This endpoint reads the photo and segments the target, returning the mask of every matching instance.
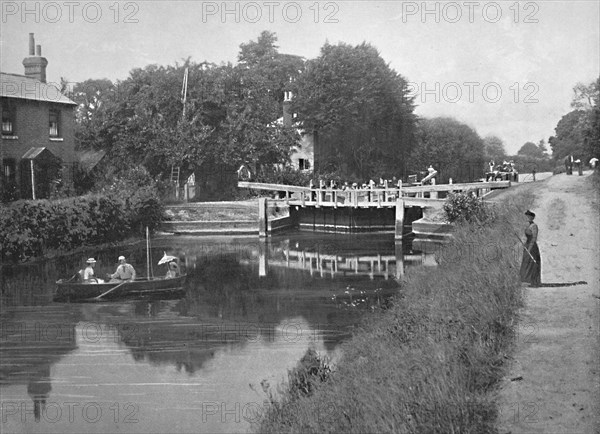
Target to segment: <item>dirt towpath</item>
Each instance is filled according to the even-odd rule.
[[[588,178],[592,172],[586,172],[584,176],[555,175],[532,187],[537,200],[533,209],[539,229],[538,242],[542,259],[542,283],[586,281],[587,285],[559,287],[524,288],[526,300],[521,316],[516,350],[511,361],[511,368],[499,390],[499,433],[600,433],[600,367],[599,338],[600,318],[599,313],[600,249],[598,193]]]

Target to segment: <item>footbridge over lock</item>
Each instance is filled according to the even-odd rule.
[[[450,231],[450,225],[443,223],[435,223],[432,217],[442,211],[446,195],[450,192],[469,192],[483,198],[496,189],[509,188],[512,181],[500,181],[429,185],[404,185],[400,182],[394,187],[346,189],[322,188],[240,181],[238,187],[272,192],[278,197],[274,199],[259,198],[259,236],[264,237],[274,230],[284,226],[296,226],[300,229],[329,232],[362,232],[366,231],[393,232],[396,240],[411,232],[426,238],[442,238]],[[290,215],[284,219],[269,221],[268,212],[269,201],[289,205]]]

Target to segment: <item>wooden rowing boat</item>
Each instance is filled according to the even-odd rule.
[[[118,298],[143,297],[163,295],[167,294],[172,295],[178,292],[183,293],[183,286],[187,275],[182,275],[175,277],[153,277],[151,269],[150,246],[150,239],[148,226],[146,228],[146,245],[147,267],[147,277],[138,278],[132,281],[101,282],[82,282],[78,280],[79,274],[75,274],[71,279],[60,279],[56,282],[57,288],[54,298],[55,301],[100,301]]]
[[[88,283],[75,282],[61,279],[56,282],[57,286],[57,290],[54,297],[54,301],[89,301],[96,300],[98,301],[133,297],[152,296],[163,294],[178,292],[183,292],[183,286],[185,282],[186,276],[182,275],[174,278],[148,278],[144,277],[131,281],[120,282]]]

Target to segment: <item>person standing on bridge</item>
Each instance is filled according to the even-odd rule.
[[[520,271],[520,276],[521,282],[529,283],[531,287],[537,287],[541,286],[541,258],[539,248],[537,244],[538,230],[538,226],[534,222],[535,214],[528,209],[525,213],[529,221],[528,227],[525,229],[526,241],[523,246],[524,249]]]

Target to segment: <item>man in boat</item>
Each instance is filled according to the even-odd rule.
[[[117,268],[116,272],[110,275],[111,279],[110,282],[118,282],[131,281],[136,279],[136,273],[134,268],[131,264],[127,263],[125,256],[119,256],[118,260],[119,264]]]

